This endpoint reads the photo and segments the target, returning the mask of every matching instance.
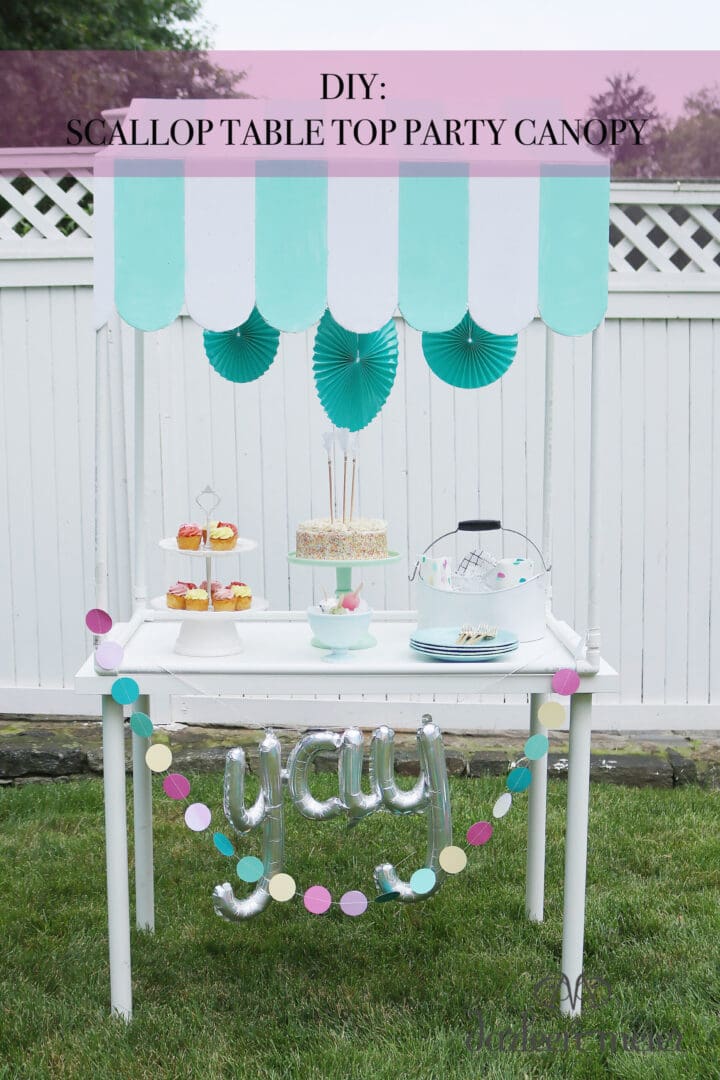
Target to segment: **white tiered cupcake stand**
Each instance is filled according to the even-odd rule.
[[[188,611],[168,608],[165,595],[151,599],[150,606],[155,613],[155,621],[180,622],[180,630],[173,650],[182,655],[203,657],[231,655],[242,651],[242,641],[237,632],[236,624],[246,618],[249,613],[266,610],[269,606],[268,601],[261,597],[253,597],[251,607],[245,611],[213,611],[211,600],[208,611]],[[213,581],[212,570],[213,560],[245,554],[257,548],[257,541],[238,537],[234,549],[218,551],[202,546],[197,550],[187,550],[178,548],[176,537],[160,539],[159,546],[162,550],[176,554],[205,560],[205,579],[208,584]]]

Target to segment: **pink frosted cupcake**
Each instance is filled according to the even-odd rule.
[[[228,587],[220,587],[213,593],[212,597],[213,607],[215,611],[235,611],[235,597],[232,589]]]
[[[202,539],[202,530],[197,524],[182,524],[178,530],[177,535],[177,545],[180,550],[198,550]]]
[[[169,587],[166,594],[166,599],[167,607],[171,609],[181,610],[185,610],[186,606],[186,602],[185,598],[190,587],[195,588],[191,583],[178,582]]]
[[[199,587],[209,592],[212,598],[218,589],[222,588],[222,582],[212,580],[209,587],[207,581],[203,581]]]

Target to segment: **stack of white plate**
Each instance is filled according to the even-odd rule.
[[[518,636],[509,631],[499,630],[494,638],[479,640],[471,644],[457,644],[461,631],[461,627],[440,627],[417,630],[410,637],[411,648],[420,653],[437,659],[454,662],[480,662],[500,659],[518,648]]]

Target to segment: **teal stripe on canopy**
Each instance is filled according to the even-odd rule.
[[[466,175],[458,175],[458,167],[453,166],[447,171],[438,166],[404,168],[400,179],[399,200],[399,246],[398,285],[399,307],[406,321],[420,330],[436,332],[452,329],[463,319],[468,307],[468,180]]]
[[[539,309],[543,321],[558,333],[574,336],[586,334],[599,325],[606,311],[608,288],[608,232],[610,181],[608,173],[604,169],[600,175],[545,175],[541,178],[540,197],[539,268]]]
[[[137,328],[150,331],[167,326],[180,314],[184,301],[185,239],[184,218],[184,183],[181,162],[128,162],[119,163],[115,184],[115,301],[118,312],[125,322]]]
[[[327,176],[318,174],[319,165],[258,164],[256,183],[256,229],[255,240],[256,280],[256,306],[267,322],[281,331],[299,331],[318,321],[326,308],[327,286]]]

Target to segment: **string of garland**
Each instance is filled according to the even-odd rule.
[[[525,741],[523,757],[512,765],[505,782],[506,789],[493,804],[492,818],[501,820],[511,809],[514,795],[526,792],[532,782],[532,771],[522,762],[540,760],[548,753],[549,743],[547,735],[541,732],[532,735]],[[146,766],[155,774],[165,774],[162,784],[165,795],[174,802],[189,800],[192,785],[183,774],[169,771],[173,760],[172,749],[165,742],[152,742],[145,755]],[[346,915],[356,917],[365,913],[369,905],[368,897],[361,890],[348,890],[335,902],[326,886],[315,884],[304,890],[302,899],[305,909],[312,914],[322,915],[335,905]],[[439,854],[439,865],[448,875],[457,875],[466,869],[469,853],[487,843],[495,831],[490,821],[478,820],[466,830],[466,846],[448,845]],[[191,802],[186,805],[183,816],[186,826],[195,833],[207,833],[212,821],[212,812],[204,802]],[[111,696],[121,707],[132,707],[141,695],[137,680],[129,676],[118,676],[111,685]],[[103,670],[117,673],[123,657],[123,647],[113,641],[102,641],[96,647],[94,655],[97,666]],[[544,729],[559,729],[565,725],[567,711],[561,701],[547,700],[538,709],[538,718]],[[288,902],[297,895],[297,883],[288,873],[277,873],[268,881],[268,891],[276,902]],[[237,861],[236,874],[243,883],[254,884],[263,876],[263,861],[253,855],[243,855]],[[569,697],[578,690],[580,683],[576,670],[559,669],[552,678],[552,690],[560,696]],[[112,629],[112,617],[100,609],[92,609],[86,613],[86,626],[98,637],[103,637]],[[417,894],[431,893],[437,877],[430,867],[420,867],[410,876],[410,885]],[[149,739],[154,735],[154,726],[149,716],[138,710],[130,714],[130,728],[139,737]],[[219,854],[228,859],[237,858],[237,852],[230,838],[219,830],[212,833],[212,841]],[[375,904],[395,900],[399,894],[387,891],[374,898]]]

